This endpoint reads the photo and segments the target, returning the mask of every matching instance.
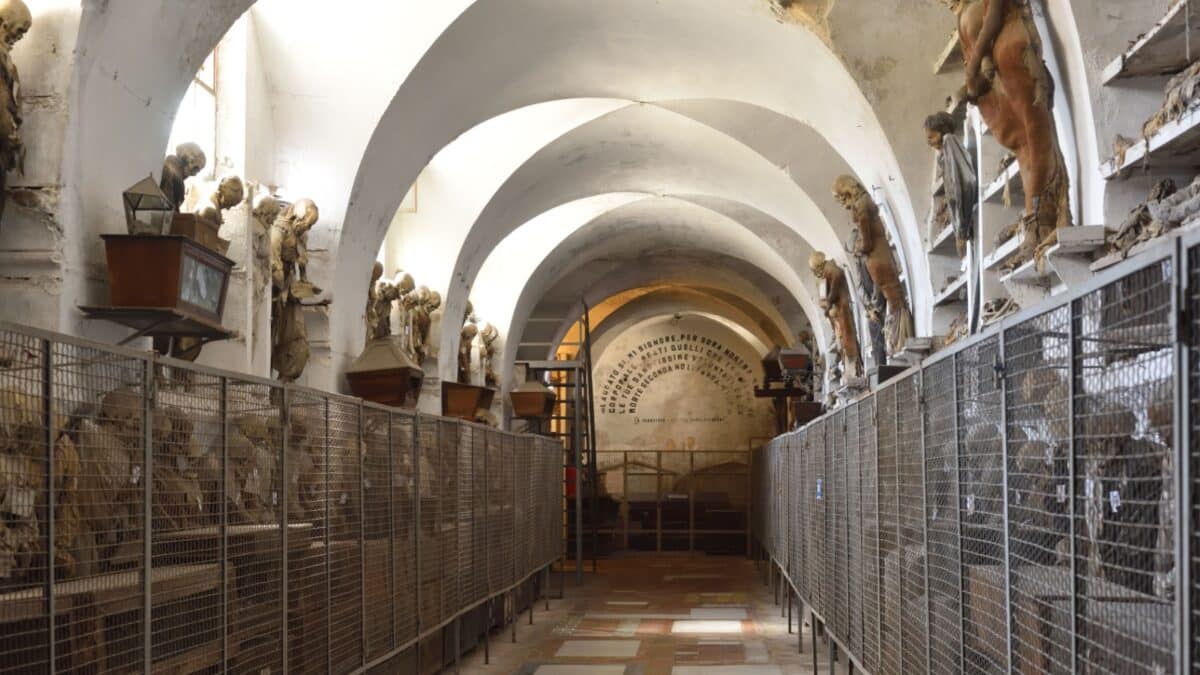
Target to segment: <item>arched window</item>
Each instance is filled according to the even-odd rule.
[[[178,145],[185,142],[194,142],[201,146],[208,160],[205,169],[200,173],[201,178],[211,179],[215,176],[217,125],[217,87],[218,69],[215,49],[204,61],[187,90],[176,114],[167,149],[168,154],[173,152]]]

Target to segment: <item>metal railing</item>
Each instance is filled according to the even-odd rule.
[[[1200,466],[1194,431],[1200,414],[1200,237],[1192,234],[1162,240],[1142,255],[1098,275],[1083,288],[1011,317],[895,378],[876,391],[754,452],[752,532],[764,555],[858,669],[868,673],[1200,673]]]
[[[496,605],[499,619],[512,618],[518,603],[509,594],[536,592],[561,550],[561,445],[552,439],[520,435],[211,369],[7,324],[0,326],[0,672],[361,672],[403,654],[430,637],[451,632],[460,641],[458,619],[483,605]]]
[[[603,547],[616,551],[675,551],[746,554],[749,531],[749,451],[683,450],[599,450],[597,454],[597,473],[600,482],[597,499],[598,534]]]

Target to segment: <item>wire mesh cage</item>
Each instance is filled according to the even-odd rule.
[[[881,389],[876,396],[878,533],[877,583],[880,599],[880,674],[885,675],[899,675],[902,671],[902,644],[901,586],[899,556],[899,503],[900,499],[897,469],[898,439],[896,390],[894,386]]]
[[[1181,428],[1176,437],[1189,439],[1186,444],[1181,443],[1180,451],[1185,460],[1188,473],[1184,477],[1184,488],[1191,487],[1191,502],[1182,504],[1185,516],[1180,524],[1190,528],[1190,561],[1181,561],[1190,565],[1190,589],[1187,590],[1190,602],[1190,613],[1186,618],[1191,622],[1192,630],[1182,632],[1192,640],[1189,666],[1192,673],[1200,673],[1200,633],[1195,627],[1200,626],[1200,445],[1200,396],[1196,396],[1200,389],[1200,246],[1194,246],[1185,250],[1187,277],[1186,295],[1184,299],[1186,323],[1183,327],[1187,334],[1186,354],[1187,371],[1178,380],[1187,387],[1186,407],[1181,411],[1186,417],[1175,422]]]
[[[1071,570],[1070,437],[1070,310],[1064,306],[1018,324],[1005,332],[1006,427],[1008,487],[1007,493],[1012,645],[1013,668],[1028,673],[1073,673],[1071,600],[1074,590]]]
[[[860,406],[856,403],[847,407],[845,421],[845,455],[847,515],[846,534],[848,538],[846,587],[848,598],[847,609],[849,614],[848,625],[848,647],[852,653],[857,655],[863,653],[863,577],[864,573],[863,550],[863,528],[862,507],[863,497],[861,472],[862,462],[860,438]]]
[[[1153,673],[1173,668],[1174,641],[1175,459],[1173,448],[1174,402],[1173,260],[1166,258],[1073,301],[1074,343],[1073,419],[1075,438],[1075,614],[1080,668],[1089,672]]]
[[[790,529],[792,534],[790,576],[796,587],[797,592],[802,598],[807,595],[809,588],[806,582],[805,567],[805,539],[802,534],[805,521],[805,514],[802,488],[806,483],[803,467],[803,432],[797,432],[786,437],[785,451],[789,468],[789,476],[786,488],[789,498]]]
[[[897,412],[897,477],[900,500],[898,512],[898,551],[897,560],[902,602],[901,608],[903,644],[903,668],[905,672],[927,672],[927,624],[925,520],[924,509],[925,498],[924,479],[925,471],[920,406],[920,382],[918,373],[901,378],[895,385]]]
[[[827,538],[827,550],[833,553],[826,556],[826,575],[832,592],[827,600],[831,601],[830,612],[827,618],[836,634],[845,636],[849,634],[848,597],[846,579],[848,538],[845,445],[846,434],[845,423],[845,409],[834,414],[826,425],[826,475],[828,484],[825,491]]]
[[[862,496],[861,508],[862,512],[863,570],[862,586],[863,594],[863,651],[860,659],[864,667],[873,673],[879,671],[880,625],[881,618],[879,556],[879,520],[878,511],[877,440],[876,399],[872,397],[862,400],[858,405],[859,423],[860,473]]]
[[[825,428],[823,423],[817,422],[808,427],[805,434],[808,484],[804,487],[806,498],[808,518],[806,560],[808,579],[811,586],[810,601],[815,609],[823,616],[827,616],[827,608],[826,595],[829,591],[825,575],[825,558],[826,554],[825,529],[824,477],[825,471]]]
[[[419,628],[417,606],[418,600],[417,515],[418,493],[417,470],[420,465],[418,444],[418,417],[410,412],[392,411],[390,424],[391,466],[391,521],[393,582],[392,613],[396,631],[397,649],[416,639]]]
[[[997,367],[1002,361],[998,338],[989,338],[956,355],[956,374],[958,383],[959,477],[959,516],[963,565],[964,668],[966,672],[990,673],[1008,671],[1008,630],[1005,574],[1004,487],[1001,380]]]
[[[395,563],[391,527],[392,468],[391,463],[391,413],[385,408],[365,405],[362,415],[362,497],[363,581],[366,591],[363,595],[363,618],[366,647],[365,660],[369,662],[390,652],[397,647],[397,628],[391,608],[391,601],[395,594]]]
[[[0,665],[0,672],[353,672],[401,653],[418,635],[460,615],[486,595],[487,581],[476,554],[487,555],[485,510],[493,508],[504,559],[497,562],[499,592],[537,574],[561,551],[561,447],[550,441],[477,428],[339,397],[4,324],[0,329]],[[496,452],[493,482],[484,470],[489,448]]]
[[[958,450],[956,432],[954,358],[947,358],[932,364],[922,372],[925,428],[926,522],[929,611],[929,672],[934,675],[952,675],[963,672],[962,657],[962,590],[960,538],[958,515]]]

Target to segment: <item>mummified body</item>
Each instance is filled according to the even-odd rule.
[[[1017,257],[1022,261],[1032,258],[1039,247],[1049,246],[1056,241],[1057,229],[1071,225],[1068,175],[1057,137],[1052,109],[1054,84],[1042,59],[1042,44],[1027,0],[945,0],[958,17],[958,31],[966,61],[966,98],[977,105],[981,114],[999,143],[1014,153],[1018,160],[1025,197],[1024,216],[1017,227],[1026,235]],[[1001,233],[1002,239],[1015,232],[1015,228]]]
[[[850,289],[845,273],[836,263],[827,259],[824,254],[818,252],[811,255],[809,263],[814,276],[825,283],[826,291],[821,301],[821,305],[832,326],[841,350],[844,363],[844,374],[848,377],[859,377],[862,373],[862,360],[857,331],[854,320]]]
[[[897,265],[887,241],[885,228],[878,207],[858,180],[850,176],[840,176],[833,187],[835,197],[843,207],[850,211],[859,234],[855,255],[861,258],[874,286],[875,292],[882,295],[886,304],[886,318],[883,322],[889,356],[895,356],[903,350],[906,342],[912,335],[912,319]],[[871,320],[877,323],[881,321],[880,317],[872,316]]]

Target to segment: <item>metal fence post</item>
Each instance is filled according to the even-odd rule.
[[[228,618],[229,608],[228,568],[229,564],[228,541],[228,485],[227,481],[229,462],[229,431],[228,378],[221,376],[219,380],[219,415],[221,430],[221,471],[218,491],[221,499],[220,516],[220,540],[221,598],[220,602],[221,614],[221,636],[222,672],[228,672],[229,662]]]
[[[397,584],[395,524],[395,502],[394,427],[395,412],[388,412],[388,425],[387,430],[388,454],[387,506],[388,510],[387,521],[388,534],[387,538],[388,548],[389,586],[391,593],[390,603],[400,594]],[[392,651],[400,645],[395,607],[389,613],[390,617],[392,638],[390,647]]]
[[[1012,588],[1010,549],[1010,517],[1008,504],[1010,495],[1008,458],[1009,454],[1008,411],[1009,404],[1007,395],[1008,391],[1006,360],[1006,326],[1002,325],[998,331],[997,343],[999,357],[995,366],[1000,388],[1001,429],[1002,509],[1004,562],[1003,566],[1004,576],[1005,618],[1006,632],[1005,636],[1008,672],[1013,672],[1014,657],[1012,639],[1013,629],[1011,586]]]
[[[959,406],[958,353],[949,357],[951,363],[953,406],[952,414],[954,434],[954,498],[953,513],[955,514],[957,561],[958,594],[957,599],[959,610],[959,672],[965,672],[966,654],[966,642],[962,620],[965,613],[963,598],[964,593],[962,544],[963,540],[962,519],[960,509],[961,501],[962,469],[959,418],[960,420]]]
[[[155,361],[153,357],[143,362],[143,390],[142,405],[143,433],[142,437],[144,470],[143,499],[143,593],[143,672],[149,675],[151,671],[152,655],[152,577],[153,459],[153,402],[155,395]],[[53,445],[50,450],[53,455]]]
[[[323,500],[324,514],[323,532],[324,536],[325,595],[326,629],[325,633],[326,649],[327,672],[332,673],[332,631],[333,615],[331,553],[331,537],[330,532],[332,511],[330,502],[331,498],[330,491],[330,406],[328,397],[322,397],[324,425],[323,443],[324,457],[324,470],[322,471],[324,480],[324,496]]]
[[[1076,408],[1077,356],[1076,352],[1078,333],[1075,300],[1068,304],[1068,423],[1067,427],[1068,459],[1068,520],[1071,584],[1070,654],[1072,671],[1076,671],[1079,666],[1079,644],[1080,636],[1078,623],[1079,597],[1083,589],[1079,581],[1077,566],[1077,554],[1076,511],[1077,507],[1076,476],[1076,442],[1075,429],[1078,412]]]
[[[288,515],[289,501],[288,496],[290,479],[287,459],[290,440],[290,415],[291,389],[285,384],[280,390],[280,411],[282,443],[280,452],[281,480],[279,486],[279,495],[281,532],[281,591],[280,596],[282,672],[289,673],[289,628],[288,624],[289,550],[289,519]]]
[[[412,462],[414,481],[414,546],[415,574],[414,605],[416,612],[414,654],[414,671],[420,674],[421,658],[421,641],[423,629],[422,620],[423,616],[422,607],[422,502],[421,449],[421,435],[420,431],[422,415],[418,412],[413,418],[413,458]]]
[[[897,578],[897,603],[898,621],[897,630],[899,651],[898,660],[901,674],[905,672],[904,646],[905,642],[904,617],[904,565],[903,542],[901,536],[902,525],[901,521],[902,487],[900,483],[901,449],[901,442],[900,437],[901,429],[899,411],[901,403],[898,393],[893,396],[892,414],[894,419],[894,450],[894,476],[896,501],[894,505],[896,517],[895,541],[897,546],[896,552],[899,563]]]
[[[56,585],[54,560],[56,555],[55,546],[55,512],[56,506],[55,463],[54,450],[56,438],[55,419],[55,400],[53,360],[54,343],[47,339],[42,340],[43,356],[41,367],[42,384],[45,398],[44,413],[44,425],[46,433],[47,472],[46,476],[47,494],[47,515],[46,520],[47,542],[47,568],[45,593],[48,613],[48,672],[52,675],[56,672],[57,651],[56,646]]]
[[[359,503],[360,555],[360,622],[361,644],[361,663],[366,664],[368,660],[367,619],[367,588],[366,579],[367,575],[366,502],[366,453],[362,451],[366,444],[364,412],[365,408],[363,401],[359,399],[357,408],[358,414],[358,435]]]
[[[927,469],[927,443],[925,385],[924,377],[925,371],[922,367],[914,377],[918,387],[916,399],[921,438],[920,449],[920,474],[923,487],[922,492],[922,520],[923,540],[925,552],[924,561],[924,583],[926,604],[925,651],[925,658],[926,668],[929,669],[932,663],[932,657],[930,628],[932,624],[932,611],[930,585],[930,570],[929,553],[930,547],[928,521],[929,489]]]
[[[1191,412],[1190,408],[1191,368],[1192,321],[1191,304],[1188,299],[1190,288],[1190,271],[1188,265],[1188,249],[1181,244],[1176,246],[1173,259],[1174,283],[1171,312],[1174,340],[1174,419],[1172,444],[1174,449],[1175,475],[1175,590],[1176,612],[1175,628],[1176,650],[1176,673],[1186,673],[1191,667],[1192,651],[1190,622],[1192,609],[1191,550],[1192,509],[1190,448],[1191,444]]]

